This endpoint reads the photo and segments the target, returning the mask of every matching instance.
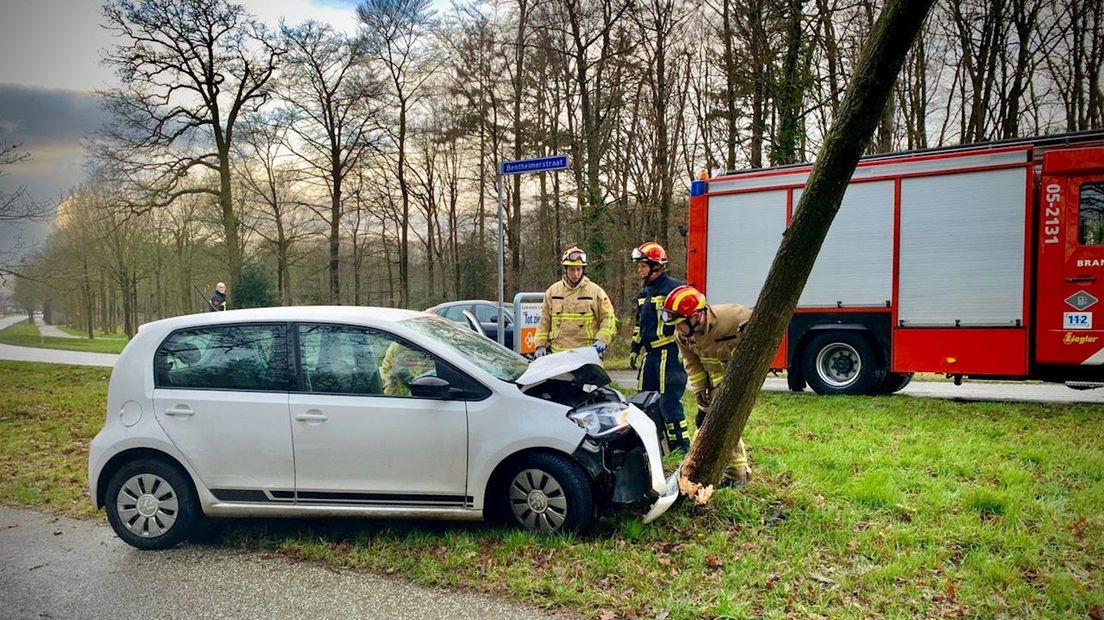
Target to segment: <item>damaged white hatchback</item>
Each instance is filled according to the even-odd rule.
[[[90,445],[89,490],[96,508],[105,507],[112,527],[125,542],[143,549],[167,548],[186,538],[205,517],[282,517],[343,516],[468,519],[497,518],[539,532],[586,530],[604,507],[637,507],[649,522],[667,510],[678,496],[674,483],[664,478],[655,423],[608,385],[609,379],[592,348],[569,351],[530,361],[436,315],[395,309],[351,307],[285,307],[190,315],[145,324],[119,357],[111,377],[105,426]]]

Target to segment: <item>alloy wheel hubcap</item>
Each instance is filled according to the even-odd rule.
[[[133,476],[122,485],[116,498],[116,512],[123,526],[135,535],[146,538],[153,538],[165,535],[173,526],[178,516],[179,505],[177,493],[166,480],[154,474],[145,473]]]
[[[536,469],[527,469],[518,473],[511,482],[509,493],[511,509],[516,519],[529,530],[545,533],[555,532],[563,526],[567,516],[567,501],[562,487],[553,477],[546,472]]]

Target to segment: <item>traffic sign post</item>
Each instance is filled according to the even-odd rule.
[[[513,161],[500,162],[496,179],[496,187],[498,199],[498,339],[500,346],[504,344],[503,314],[504,294],[504,207],[503,177],[510,175],[547,172],[566,169],[568,165],[568,158],[565,154],[547,157]]]

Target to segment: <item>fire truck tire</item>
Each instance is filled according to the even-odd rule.
[[[878,393],[886,395],[896,393],[908,385],[911,381],[913,377],[913,373],[898,373],[888,372]]]
[[[818,395],[858,395],[877,394],[885,379],[886,370],[870,341],[860,332],[839,331],[820,334],[811,339],[804,349],[802,370],[806,381]]]

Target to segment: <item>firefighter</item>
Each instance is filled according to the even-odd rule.
[[[588,346],[593,346],[600,356],[604,354],[614,334],[616,319],[612,304],[605,291],[586,276],[587,257],[584,251],[573,245],[562,254],[563,277],[548,288],[545,293],[540,321],[535,336],[537,357],[553,352]]]
[[[683,283],[667,274],[668,257],[663,247],[654,242],[646,242],[634,249],[631,255],[643,284],[637,299],[638,308],[629,357],[630,368],[638,371],[638,389],[660,392],[659,408],[664,418],[668,452],[689,450],[687,426],[681,399],[685,391],[687,376],[679,357],[679,350],[675,338],[675,326],[663,324],[660,316],[664,300],[670,292]]]
[[[435,372],[436,364],[424,353],[407,347],[395,341],[388,347],[380,364],[379,370],[383,386],[383,394],[394,396],[410,396],[410,391],[409,385],[414,379]]]
[[[663,302],[662,313],[663,322],[676,328],[676,341],[684,361],[691,389],[695,394],[698,410],[695,420],[696,426],[700,428],[708,414],[714,392],[723,379],[729,357],[739,340],[739,336],[752,315],[752,309],[738,304],[708,305],[703,294],[691,286],[683,285],[671,291]],[[751,471],[742,437],[725,472],[723,485],[734,486],[746,483],[750,479]]]

